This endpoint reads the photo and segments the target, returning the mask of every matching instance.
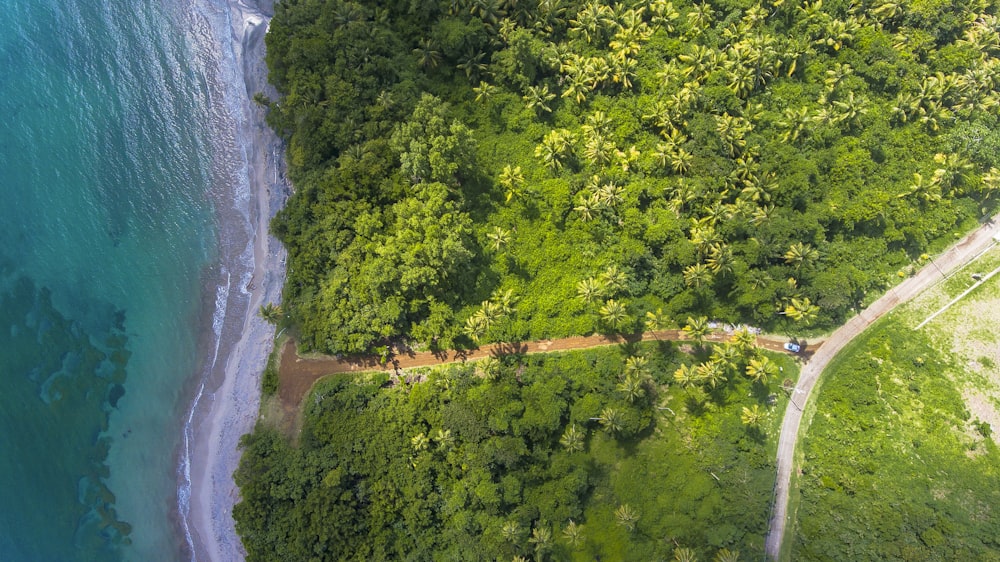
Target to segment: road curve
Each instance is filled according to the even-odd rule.
[[[821,344],[802,369],[797,385],[791,395],[791,404],[786,409],[779,438],[777,453],[777,477],[775,487],[775,500],[765,546],[767,556],[776,561],[780,555],[786,526],[790,521],[788,510],[791,474],[793,469],[795,448],[804,409],[823,370],[838,352],[876,320],[900,304],[909,300],[973,259],[996,243],[994,237],[1000,235],[1000,213],[935,258],[915,275],[907,279],[892,289],[834,332],[830,337]]]

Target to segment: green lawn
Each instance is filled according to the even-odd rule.
[[[919,331],[913,329],[922,319],[971,285],[970,271],[987,273],[997,266],[998,254],[994,251],[875,325],[848,348],[830,367],[817,402],[815,415],[805,437],[797,524],[791,560],[1000,560],[1000,452],[996,446],[998,381],[995,310],[1000,299],[1000,279],[991,279]]]

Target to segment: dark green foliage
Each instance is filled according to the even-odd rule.
[[[444,367],[429,373],[421,383],[388,385],[385,374],[363,383],[350,375],[323,379],[306,400],[305,423],[297,449],[263,426],[243,440],[244,457],[237,475],[243,500],[233,512],[250,560],[505,560],[534,552],[530,530],[547,526],[553,531],[549,560],[572,560],[574,551],[561,534],[571,519],[585,529],[577,550],[589,559],[620,560],[666,559],[674,546],[660,538],[671,536],[707,556],[722,547],[760,554],[774,476],[768,448],[740,424],[740,407],[756,402],[746,377],[738,377],[701,398],[697,414],[684,411],[691,393],[655,382],[669,379],[679,357],[667,343],[657,353],[651,345],[637,349],[649,358],[643,365],[642,392],[629,401],[622,390],[625,363],[618,349],[605,348],[573,353],[504,358],[487,368],[482,363]],[[616,508],[629,504],[639,517],[632,533],[613,521]],[[609,430],[601,419],[611,409],[618,413],[618,430]],[[521,532],[506,538],[503,527],[514,522]],[[577,431],[579,447],[566,436]],[[669,411],[653,405],[670,404]]]
[[[262,376],[262,393],[264,397],[272,396],[277,393],[279,382],[279,378],[277,364],[280,349],[277,345],[274,350],[269,354],[266,366]]]
[[[289,165],[297,191],[271,228],[290,249],[290,269],[284,304],[306,347],[329,352],[359,351],[402,339],[433,347],[471,342],[461,334],[463,325],[491,296],[511,290],[517,303],[502,325],[474,334],[485,341],[570,335],[598,330],[631,331],[646,312],[660,309],[678,322],[693,314],[791,331],[795,322],[829,327],[899,278],[895,275],[924,251],[934,251],[991,210],[1000,180],[1000,139],[995,132],[997,47],[991,43],[996,10],[953,2],[879,3],[859,10],[848,3],[656,2],[520,3],[487,1],[358,4],[339,0],[281,1],[268,36],[268,62],[283,99],[269,104],[271,123],[289,139]],[[447,186],[447,207],[460,241],[439,239],[425,226],[402,232],[399,217],[430,182]],[[588,303],[577,297],[577,285],[610,267],[626,272],[625,282]],[[453,259],[406,259],[426,237],[429,246],[456,248]],[[601,313],[608,299],[626,305],[625,316],[610,322]],[[787,257],[795,244],[814,250],[805,261]],[[392,272],[396,267],[441,269],[440,279],[423,272]],[[806,300],[820,309],[802,316],[793,307]]]

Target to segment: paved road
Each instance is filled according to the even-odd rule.
[[[777,454],[777,473],[775,502],[765,547],[767,555],[774,560],[778,559],[783,541],[786,525],[791,522],[792,515],[788,513],[789,490],[796,443],[802,418],[803,410],[823,370],[838,352],[876,320],[900,304],[912,298],[976,257],[995,243],[994,236],[1000,235],[999,214],[951,247],[912,277],[908,278],[838,329],[818,348],[802,369],[797,385],[791,396],[792,403],[786,409],[779,439]]]

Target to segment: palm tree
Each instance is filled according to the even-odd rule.
[[[485,53],[479,52],[470,52],[457,63],[457,69],[463,70],[467,77],[472,83],[476,83],[479,79],[480,73],[484,72],[489,67],[484,63]]]
[[[687,338],[693,340],[699,345],[701,345],[711,330],[709,326],[707,317],[703,316],[695,318],[688,316],[686,325],[682,329]]]
[[[664,329],[667,324],[662,308],[657,308],[656,312],[648,311],[646,312],[644,324],[646,331],[656,332]],[[1000,179],[1000,174],[998,174],[998,179]]]
[[[626,306],[622,303],[613,299],[608,299],[599,311],[602,318],[612,329],[617,330],[627,323],[628,318]]]
[[[615,149],[615,145],[600,135],[594,135],[586,141],[584,148],[584,156],[591,164],[597,168],[601,168],[607,165],[610,161]]]
[[[464,331],[473,341],[478,342],[482,336],[483,337],[490,327],[488,319],[481,313],[483,311],[478,311],[475,313],[466,320]]]
[[[641,377],[648,375],[648,360],[645,356],[639,355],[631,356],[626,359],[625,364],[624,373],[627,375],[635,375]]]
[[[588,222],[594,218],[595,213],[596,213],[605,207],[604,206],[597,193],[593,193],[588,196],[584,195],[581,191],[579,203],[572,209],[580,214],[580,218],[585,222]]]
[[[473,91],[476,95],[475,100],[478,104],[489,100],[498,91],[497,87],[481,80],[478,86],[473,87]]]
[[[708,2],[695,5],[692,11],[688,12],[687,17],[692,33],[697,34],[706,29],[711,25],[714,15],[714,11]]]
[[[632,58],[627,54],[633,51],[637,54],[639,47],[639,43],[635,42],[627,42],[627,45],[610,56],[609,71],[612,82],[620,85],[625,89],[630,89],[633,85],[633,80],[637,77],[638,65],[638,61],[634,58]],[[615,42],[613,41],[611,47],[615,49]]]
[[[758,404],[754,404],[750,407],[743,407],[741,413],[741,420],[744,425],[751,426],[757,426],[763,418],[765,414],[760,408]]]
[[[535,554],[536,560],[541,560],[546,552],[552,548],[552,542],[551,532],[549,528],[540,523],[532,529],[531,537],[529,537],[528,542],[534,545]]]
[[[601,412],[597,420],[603,427],[604,430],[609,433],[618,433],[622,428],[622,418],[620,413],[616,410],[607,406]]]
[[[560,444],[570,452],[576,452],[583,451],[585,443],[586,433],[580,430],[576,424],[571,424],[564,432],[560,439]]]
[[[441,54],[433,40],[425,38],[418,42],[418,47],[412,50],[413,54],[417,56],[417,63],[419,67],[424,69],[437,67],[441,60]]]
[[[601,185],[596,192],[598,199],[604,206],[613,207],[621,203],[623,199],[624,187],[616,184],[615,182],[608,182]]]
[[[571,519],[562,532],[563,536],[571,547],[576,548],[584,541],[583,529],[583,525],[578,525]]]
[[[618,524],[625,528],[630,532],[635,529],[639,516],[635,510],[627,504],[621,504],[615,511],[615,515]]]
[[[785,263],[791,265],[797,270],[811,266],[819,258],[819,252],[808,243],[793,243],[784,255],[784,259]]]
[[[544,136],[541,143],[536,147],[535,156],[541,158],[543,163],[553,171],[561,169],[563,165],[563,161],[567,156],[573,136],[568,130],[561,129],[551,131]]]
[[[935,170],[935,177],[939,178],[943,188],[954,188],[961,185],[966,182],[970,174],[974,168],[973,164],[966,158],[960,154],[954,153],[945,154],[943,153],[937,153],[934,157],[934,162],[943,167]],[[954,189],[948,195],[955,195],[958,190]]]
[[[453,437],[450,429],[439,429],[434,436],[434,441],[438,443],[439,447],[447,449],[451,447],[454,443],[454,437]]]
[[[669,33],[674,32],[673,22],[680,18],[680,13],[674,8],[673,3],[668,0],[652,0],[649,4],[649,11],[652,15],[651,21],[654,25],[662,28]]]
[[[833,106],[836,110],[835,122],[843,122],[852,125],[856,125],[860,116],[867,113],[864,100],[856,99],[853,91],[849,91],[843,100],[833,100]]]
[[[692,219],[692,225],[689,231],[689,237],[691,242],[698,247],[699,254],[704,255],[709,248],[723,241],[721,236],[711,223],[710,218],[706,217],[698,220]]]
[[[723,365],[712,360],[699,364],[696,368],[696,378],[700,381],[708,385],[713,389],[717,387],[719,383],[725,381],[725,371]]]
[[[617,390],[623,394],[625,398],[629,403],[633,403],[637,400],[645,396],[645,391],[642,380],[638,375],[628,375],[622,382],[617,385]]]
[[[482,376],[488,380],[496,380],[502,373],[502,365],[494,356],[489,356],[479,362],[478,371]]]
[[[730,551],[728,548],[724,548],[717,552],[713,562],[739,562],[739,551]]]
[[[743,357],[750,357],[756,355],[758,350],[757,345],[757,338],[748,328],[742,327],[734,333],[731,339],[732,343]]]
[[[283,315],[283,310],[281,306],[271,303],[267,303],[259,308],[258,314],[262,319],[271,324],[276,325],[281,319]]]
[[[492,249],[496,252],[498,252],[510,242],[510,231],[497,226],[495,226],[493,230],[487,234],[487,238],[490,240]]]
[[[548,85],[544,84],[540,87],[532,86],[527,86],[527,92],[522,98],[526,103],[527,109],[534,109],[536,112],[541,111],[548,113],[552,111],[548,104],[556,97],[556,94],[549,92]]]
[[[695,289],[699,289],[710,284],[713,278],[712,270],[704,264],[700,263],[686,267],[683,271],[684,280],[686,285]]]
[[[728,149],[728,156],[735,157],[741,153],[746,146],[746,135],[752,131],[752,125],[746,118],[730,115],[727,111],[720,116],[716,116],[716,130],[720,139]]]
[[[617,265],[613,264],[607,267],[604,272],[601,273],[600,278],[601,281],[611,294],[613,294],[624,289],[628,279],[626,274]]]
[[[926,181],[920,173],[914,173],[914,180],[907,191],[900,194],[896,197],[902,198],[913,195],[928,203],[933,203],[942,200],[941,185],[941,176],[934,176]]]
[[[506,191],[506,202],[510,202],[513,197],[523,195],[522,189],[524,185],[525,181],[522,170],[520,166],[515,166],[505,165],[505,166],[499,177],[499,182]]]
[[[758,358],[751,358],[746,368],[746,373],[748,377],[752,378],[755,382],[766,383],[769,378],[778,374],[778,366],[766,356],[762,356]]]
[[[706,261],[708,268],[715,274],[719,274],[726,276],[733,272],[733,265],[734,259],[732,251],[729,247],[723,244],[715,244],[710,247],[709,256]]]
[[[687,174],[691,169],[693,161],[693,154],[692,154],[683,148],[677,148],[675,151],[671,152],[669,156],[671,168],[673,169],[675,173],[682,175]]]
[[[682,364],[674,371],[674,380],[686,389],[693,385],[697,378],[696,369],[693,369],[686,364]]]
[[[696,553],[692,549],[684,547],[679,547],[674,552],[674,558],[675,562],[697,562],[697,557]]]
[[[579,282],[577,286],[577,293],[588,305],[601,298],[605,295],[606,287],[604,283],[592,277],[589,277]]]
[[[428,446],[430,441],[424,432],[421,432],[415,436],[411,438],[411,443],[416,451],[421,451],[426,450]]]
[[[734,344],[728,343],[715,346],[711,358],[712,362],[716,363],[728,372],[736,369],[740,363],[742,358],[739,350]]]
[[[515,544],[519,542],[522,531],[520,526],[517,521],[510,520],[505,522],[501,528],[501,536],[507,541]]]
[[[498,23],[499,19],[505,15],[505,12],[501,9],[497,0],[473,0],[470,9],[470,14],[478,17],[481,21],[489,26],[492,26]]]
[[[820,307],[811,303],[810,298],[792,298],[782,313],[796,321],[804,321],[805,324],[809,324],[818,314]]]
[[[787,108],[784,113],[784,119],[776,124],[787,131],[782,135],[782,142],[796,141],[808,128],[810,124],[814,121],[812,116],[808,107],[804,106],[800,108]]]

